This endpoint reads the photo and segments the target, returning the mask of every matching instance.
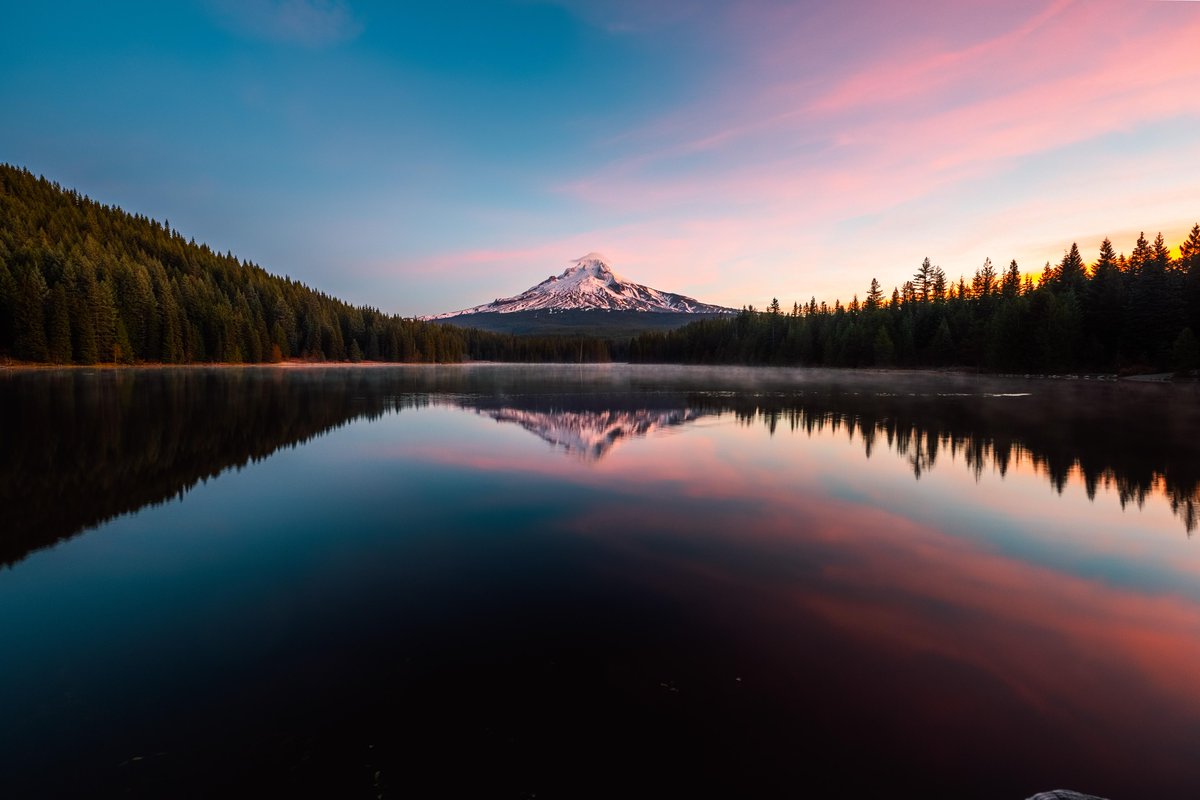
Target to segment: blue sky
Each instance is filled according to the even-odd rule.
[[[0,158],[132,211],[167,219],[185,234],[340,296],[408,315],[446,311],[517,293],[586,252],[598,249],[631,279],[733,306],[860,294],[874,275],[887,287],[904,279],[927,254],[953,275],[1014,257],[1033,273],[1077,238],[1087,254],[1107,234],[1124,251],[1142,227],[1177,239],[1200,215],[1200,152],[1197,144],[1200,4],[1129,1],[928,3],[915,12],[906,4],[550,2],[371,3],[360,0],[193,0],[189,2],[3,3],[7,39],[0,51]]]

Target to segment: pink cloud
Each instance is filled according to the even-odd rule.
[[[1027,270],[1059,257],[1072,240],[1098,245],[1099,239],[1142,227],[1176,235],[1191,226],[1200,189],[1200,150],[1162,127],[1200,118],[1191,99],[1200,81],[1200,4],[1051,0],[1034,2],[832,4],[818,7],[784,3],[724,5],[682,20],[655,18],[654,25],[701,25],[722,68],[705,77],[696,98],[591,144],[598,156],[593,165],[545,186],[580,223],[575,229],[548,235],[524,222],[493,248],[468,248],[410,260],[404,267],[418,282],[444,286],[447,277],[467,279],[480,294],[453,300],[459,307],[517,293],[589,250],[604,251],[625,274],[640,282],[731,306],[817,298],[847,300],[877,276],[888,286],[902,281],[926,254],[953,275],[968,274],[984,260],[1017,258]],[[626,7],[594,18],[601,28],[631,11]],[[843,228],[855,230],[852,247]]]
[[[843,82],[811,104],[810,109],[820,111],[841,111],[871,103],[911,100],[934,89],[943,89],[962,77],[958,70],[971,67],[985,59],[1004,56],[1070,6],[1075,0],[1055,0],[1014,27],[992,38],[970,43],[959,49],[946,49],[907,58],[898,64],[894,54],[879,63],[871,64]]]
[[[1033,158],[1115,134],[1133,134],[1159,122],[1197,115],[1185,101],[1200,83],[1200,14],[1147,3],[1113,2],[1083,4],[1058,1],[1026,9],[1025,16],[987,36],[961,41],[947,31],[939,48],[925,29],[937,26],[938,9],[921,8],[926,16],[904,24],[897,18],[912,11],[884,5],[880,13],[897,24],[870,32],[880,41],[880,53],[848,71],[832,70],[819,81],[796,73],[778,56],[761,64],[754,81],[736,73],[731,88],[717,88],[703,103],[672,111],[611,143],[624,152],[598,169],[564,182],[556,190],[586,206],[645,215],[647,228],[661,237],[676,229],[690,239],[690,247],[665,247],[654,241],[643,242],[660,262],[691,255],[729,272],[731,264],[722,260],[750,244],[761,270],[778,273],[783,258],[814,254],[846,258],[807,233],[867,214],[892,215],[920,200],[994,181],[1004,184],[1013,169]],[[1114,196],[1081,232],[1070,217],[1059,226],[1054,253],[1078,235],[1107,226],[1135,209],[1134,203]],[[1105,171],[1134,170],[1186,154],[1144,148],[1100,168]],[[794,18],[790,32],[772,31],[770,51],[777,53],[790,34],[794,52],[802,52],[812,35]],[[1029,252],[1010,229],[994,239],[994,258]],[[1156,187],[1160,193],[1186,194],[1200,189],[1185,170]],[[1069,188],[1057,186],[1055,199],[1060,219],[1071,206]],[[937,221],[922,220],[932,247],[944,234]],[[1038,202],[1044,193],[1030,188],[1012,209]],[[861,267],[842,261],[860,275],[849,290],[871,277]],[[1074,191],[1081,203],[1093,199],[1087,188]],[[880,256],[863,243],[869,258],[878,263]]]
[[[846,214],[885,207],[950,183],[994,173],[1012,159],[1037,154],[1157,120],[1192,113],[1178,101],[1200,82],[1200,58],[1193,43],[1200,37],[1200,14],[1166,37],[1161,25],[1132,34],[1097,51],[1092,44],[1121,22],[1087,13],[1067,14],[1057,2],[1019,32],[961,50],[932,53],[912,65],[889,60],[870,65],[824,93],[804,97],[808,83],[767,86],[727,108],[705,108],[710,118],[736,120],[731,127],[697,124],[698,115],[688,111],[676,124],[677,144],[634,155],[561,188],[579,199],[600,204],[636,204],[648,212],[663,204],[687,202],[703,194],[757,204],[791,202],[804,209]],[[728,155],[668,179],[650,168],[699,150],[726,150]],[[791,137],[825,144],[779,157]],[[1014,68],[1008,45],[1019,39],[1029,40]],[[928,72],[937,77],[922,83],[917,79]]]

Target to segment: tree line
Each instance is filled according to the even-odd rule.
[[[375,308],[354,306],[289,278],[272,275],[259,266],[186,239],[169,224],[107,206],[16,167],[0,164],[0,359],[59,364],[125,363],[274,362],[290,359],[322,361],[455,362],[471,359],[518,361],[602,361],[611,358],[605,342],[557,337],[516,337],[472,331],[386,314]]]
[[[1074,243],[1056,266],[1047,262],[1038,278],[1023,272],[1015,260],[999,271],[988,258],[970,279],[948,280],[944,271],[926,258],[912,277],[886,295],[874,278],[861,302],[856,295],[849,304],[795,303],[787,313],[775,299],[765,311],[747,308],[733,318],[701,321],[671,332],[642,334],[630,342],[631,361],[656,362],[821,365],[849,367],[894,366],[967,366],[996,371],[1044,373],[1071,370],[1118,372],[1200,369],[1200,223],[1180,246],[1175,259],[1160,233],[1151,243],[1142,233],[1129,256],[1118,254],[1107,238],[1090,267]]]
[[[1057,266],[1047,263],[1035,280],[1014,261],[1000,271],[988,259],[970,278],[953,281],[926,257],[912,277],[886,295],[874,278],[861,301],[794,303],[789,313],[775,299],[766,310],[746,309],[730,318],[701,320],[675,331],[646,333],[618,342],[590,336],[530,336],[492,333],[408,319],[372,308],[355,306],[184,237],[169,224],[98,203],[17,167],[0,164],[0,359],[59,364],[320,361],[458,362],[463,360],[593,362],[627,358],[635,362],[777,364],[824,366],[963,366],[1008,372],[1196,370],[1200,365],[1200,225],[1195,225],[1174,259],[1161,234],[1151,242],[1142,234],[1127,258],[1106,239],[1091,266],[1073,243]]]

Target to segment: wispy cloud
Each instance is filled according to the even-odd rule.
[[[363,31],[363,25],[344,0],[212,0],[211,7],[218,19],[228,28],[239,35],[271,41],[317,48],[335,45],[354,39]]]
[[[761,75],[757,85],[652,122],[625,155],[558,188],[585,201],[626,206],[636,197],[647,207],[688,202],[702,193],[754,202],[795,200],[821,193],[819,205],[829,212],[831,196],[846,203],[854,214],[913,197],[918,187],[934,188],[1006,169],[1013,160],[1192,112],[1178,101],[1200,77],[1200,60],[1191,46],[1200,34],[1200,17],[1178,21],[1171,37],[1159,25],[1147,24],[1095,50],[1113,21],[1084,10],[1063,14],[1072,4],[1058,0],[996,37],[900,60],[890,53],[825,87],[804,78],[792,82],[774,74]],[[1127,2],[1106,5],[1134,17]]]
[[[686,4],[550,0],[508,7],[494,18],[531,20],[526,43],[570,44],[545,72],[516,82],[495,79],[522,59],[502,48],[458,59],[464,35],[480,22],[467,3],[415,14],[358,0],[202,0],[224,28],[242,37],[294,47],[335,47],[363,33],[364,22],[380,32],[370,59],[350,58],[350,48],[324,54],[340,68],[318,87],[290,72],[246,76],[248,106],[269,103],[279,142],[308,169],[328,177],[327,198],[338,206],[295,240],[337,242],[295,249],[259,247],[302,278],[406,314],[448,311],[520,292],[589,250],[604,251],[621,271],[640,282],[731,306],[860,296],[874,276],[891,288],[928,256],[953,275],[969,274],[987,258],[1036,270],[1075,240],[1091,254],[1105,234],[1128,251],[1130,229],[1162,230],[1171,244],[1195,221],[1200,192],[1196,89],[1200,84],[1200,3],[1138,0],[855,0],[843,4],[802,0],[701,0]]]
[[[1195,210],[1186,204],[1167,208],[1159,199],[1185,197],[1197,189],[1188,150],[1159,151],[1155,132],[1198,113],[1184,101],[1200,80],[1200,15],[1162,12],[1163,5],[1115,0],[1046,0],[993,11],[987,25],[956,17],[951,4],[923,11],[925,25],[905,21],[910,8],[883,4],[863,30],[863,54],[814,66],[805,55],[814,41],[812,20],[802,15],[766,19],[721,20],[722,27],[749,41],[771,36],[770,58],[756,58],[726,86],[714,86],[700,101],[671,108],[606,143],[611,160],[554,185],[557,191],[590,209],[637,214],[670,230],[675,219],[704,220],[689,249],[709,263],[734,240],[760,252],[751,281],[790,290],[793,263],[804,265],[803,284],[844,296],[890,262],[911,255],[897,249],[897,239],[865,240],[849,250],[840,239],[842,227],[873,217],[872,228],[906,219],[904,238],[921,237],[934,256],[969,255],[971,260],[953,268],[969,270],[982,247],[995,257],[1052,257],[1073,238],[1099,231],[1115,233],[1154,213],[1148,224],[1170,227]],[[1165,158],[1178,168],[1160,175],[1148,197],[1143,182]],[[999,218],[1020,216],[1028,226],[1000,230],[984,211]],[[1047,235],[1057,240],[1049,253],[1032,245]],[[1016,211],[1038,207],[1037,220]],[[1052,174],[1068,176],[1065,183],[1053,183]],[[1100,158],[1119,149],[1118,160]],[[1074,209],[1090,208],[1087,220]]]

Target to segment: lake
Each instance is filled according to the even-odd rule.
[[[434,367],[65,370],[0,373],[0,503],[0,793],[7,797],[98,796],[563,797],[689,796],[1019,798],[1060,787],[1116,798],[1200,796],[1200,544],[1194,537],[1200,493],[1200,396],[1195,387],[957,375],[679,367],[473,365]]]

